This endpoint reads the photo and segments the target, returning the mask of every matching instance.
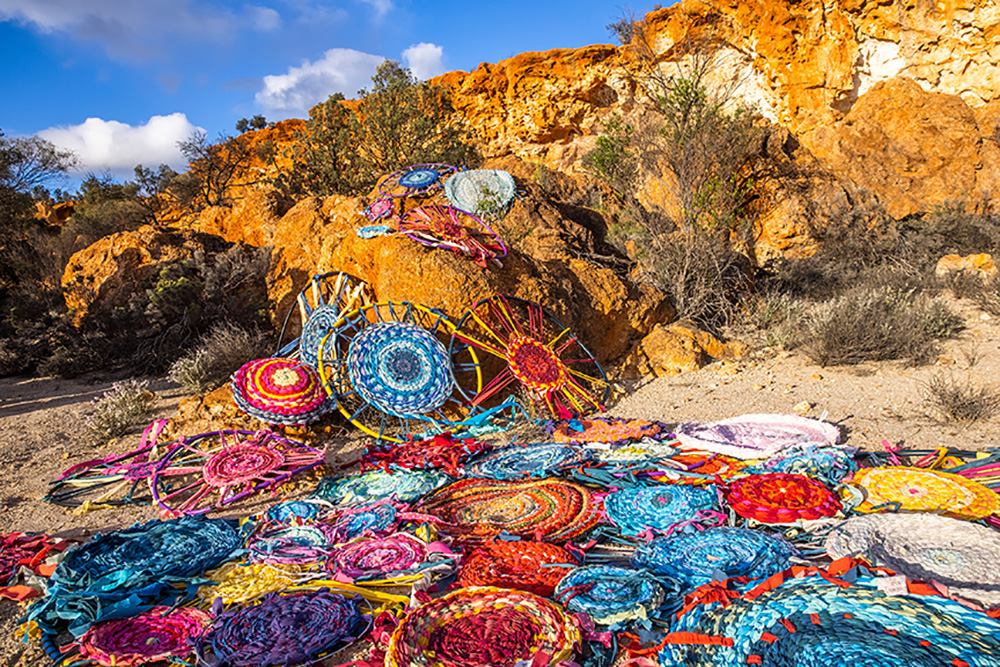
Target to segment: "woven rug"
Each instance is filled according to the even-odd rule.
[[[373,471],[339,477],[324,477],[311,495],[335,504],[345,504],[364,503],[384,499],[394,499],[404,503],[411,503],[446,483],[450,479],[446,475],[432,471],[418,471],[396,470],[392,472]]]
[[[679,581],[685,592],[714,580],[733,577],[764,578],[787,569],[796,550],[782,539],[758,531],[727,527],[713,527],[699,532],[661,537],[637,548],[630,561],[634,567],[647,569]]]
[[[846,556],[860,556],[871,560],[873,565],[892,569],[912,579],[930,582],[944,595],[990,609],[1000,608],[1000,532],[981,525],[932,514],[876,514],[850,518],[828,534],[825,545],[828,554],[834,559]]]
[[[270,594],[257,604],[218,616],[209,631],[196,640],[197,652],[201,660],[216,667],[263,667],[277,665],[296,665],[320,659],[342,648],[363,634],[368,625],[355,600],[326,590],[318,590],[285,595]],[[211,650],[212,663],[204,656]]]
[[[839,441],[840,433],[836,426],[822,421],[791,415],[769,414],[750,414],[710,423],[686,423],[678,425],[676,434],[683,447],[711,451],[746,460],[768,458],[792,447],[809,445],[820,446],[834,445]]]
[[[554,442],[578,444],[599,443],[614,445],[621,445],[638,442],[645,439],[658,440],[674,439],[666,423],[636,419],[614,418],[608,417],[558,421],[551,421],[546,424],[546,432]]]
[[[360,462],[362,470],[379,469],[387,470],[390,466],[411,469],[442,469],[450,474],[459,474],[459,467],[475,455],[488,451],[491,447],[487,443],[471,439],[454,439],[451,434],[447,433],[428,439],[397,444],[391,443],[376,443],[368,447]]]
[[[839,498],[823,484],[803,475],[779,473],[762,473],[732,480],[723,491],[724,498],[731,510],[741,517],[766,524],[788,524],[834,516],[843,508]]]
[[[333,536],[328,527],[322,524],[280,525],[255,533],[247,542],[248,556],[252,561],[277,565],[290,564],[306,564],[324,560],[333,552]]]
[[[449,250],[472,260],[482,268],[486,268],[490,262],[502,266],[499,260],[507,254],[508,249],[498,234],[481,219],[472,213],[450,206],[434,204],[411,209],[403,214],[399,221],[399,229],[408,237],[420,244],[434,248]]]
[[[99,665],[111,667],[131,667],[166,660],[187,658],[191,653],[190,641],[202,634],[212,618],[206,613],[194,608],[171,609],[167,607],[156,607],[135,617],[105,621],[90,628],[79,641],[80,657],[91,661]]]
[[[576,625],[560,606],[546,599],[525,592],[487,587],[476,587],[458,590],[413,609],[392,633],[384,667],[405,667],[432,666],[451,667],[468,666],[513,667],[518,664],[553,665],[572,658],[581,638]]]
[[[45,631],[55,631],[68,624],[70,632],[79,637],[94,623],[109,618],[134,615],[161,604],[171,604],[193,597],[202,574],[229,559],[243,544],[235,521],[187,516],[172,521],[152,521],[98,536],[86,544],[68,552],[51,577],[48,594],[29,609],[28,619],[36,621]],[[185,592],[174,584],[186,586]]]
[[[512,202],[515,194],[515,183],[511,174],[503,170],[477,169],[459,172],[449,177],[444,183],[445,193],[452,206],[481,216],[502,214]]]
[[[650,618],[665,603],[665,597],[669,592],[671,599],[667,603],[678,608],[681,601],[679,584],[667,577],[655,578],[648,572],[610,565],[596,565],[577,568],[570,572],[561,580],[555,591],[555,599],[572,612],[585,613],[600,625],[619,626]]]
[[[35,597],[41,593],[40,585],[29,580],[34,576],[41,577],[49,576],[55,566],[46,564],[47,558],[61,553],[73,543],[40,534],[16,533],[0,534],[0,597],[21,601]]]
[[[718,480],[725,481],[742,474],[748,464],[744,461],[720,454],[704,453],[681,452],[664,461],[659,470],[649,474],[650,478],[661,483],[699,485],[713,484]]]
[[[636,536],[673,530],[706,517],[706,513],[717,514],[718,506],[715,491],[691,486],[658,485],[623,489],[611,493],[604,499],[604,508],[608,518],[625,536]]]
[[[894,467],[864,468],[856,472],[849,482],[864,491],[865,500],[856,510],[860,512],[876,512],[882,510],[941,513],[959,519],[980,519],[1000,512],[1000,495],[975,481],[947,472],[898,466]]]
[[[281,592],[295,586],[304,584],[311,580],[325,576],[325,571],[315,565],[293,564],[283,564],[277,566],[266,563],[251,563],[239,561],[227,563],[204,574],[209,582],[199,588],[197,595],[199,600],[209,603],[219,600],[226,607],[235,604],[242,604],[269,594]]]
[[[808,446],[792,449],[774,456],[760,464],[760,468],[766,471],[807,475],[831,487],[835,486],[858,469],[858,465],[850,451],[836,447],[823,447]]]
[[[570,444],[548,443],[517,443],[492,451],[463,468],[465,476],[503,480],[522,480],[528,478],[546,477],[556,474],[561,470],[581,465],[592,457],[590,451]]]
[[[304,425],[317,420],[335,406],[324,391],[321,380],[316,370],[296,360],[283,358],[267,358],[248,362],[233,374],[231,382],[232,395],[237,406],[247,414],[269,424]]]
[[[323,522],[332,537],[332,541],[336,544],[347,542],[362,535],[374,535],[390,533],[399,524],[400,512],[395,503],[387,498],[376,501],[338,507],[323,517]],[[406,508],[402,504],[398,507]]]
[[[338,546],[333,558],[328,563],[328,568],[336,577],[338,581],[363,582],[374,580],[390,580],[406,575],[433,569],[439,573],[453,570],[453,564],[440,543],[430,544],[409,533],[398,532],[387,536],[362,537]]]
[[[480,541],[502,533],[559,543],[578,537],[596,525],[598,520],[595,501],[589,490],[580,485],[556,479],[521,482],[511,482],[475,479],[467,479],[454,482],[426,499],[418,506],[418,510],[437,517],[449,525],[441,528],[464,541]]]
[[[576,565],[576,559],[568,550],[553,544],[524,540],[494,540],[474,549],[462,562],[457,581],[461,587],[490,586],[520,590],[547,597],[551,596],[560,580]]]
[[[877,588],[880,580],[862,576],[853,584],[828,581],[820,576],[808,576],[752,587],[738,586],[736,596],[721,604],[717,595],[706,596],[707,602],[693,605],[677,620],[659,657],[662,667],[727,667],[750,664],[813,667],[828,666],[875,667],[901,666],[912,667],[994,667],[1000,663],[1000,622],[950,600],[932,595],[887,595]]]

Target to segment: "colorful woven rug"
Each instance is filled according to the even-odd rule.
[[[685,592],[714,580],[734,577],[765,578],[789,568],[796,550],[782,539],[758,531],[727,527],[713,527],[699,532],[661,537],[637,548],[630,561],[634,567],[647,569],[679,581]]]
[[[451,204],[457,208],[481,216],[502,216],[514,199],[515,191],[515,183],[511,174],[503,170],[485,169],[478,169],[459,172],[449,177],[444,183],[445,194]]]
[[[522,663],[542,667],[572,659],[581,638],[575,622],[557,604],[529,593],[488,587],[475,587],[455,591],[412,610],[392,633],[384,667],[478,666],[511,667]]]
[[[404,504],[398,506],[387,498],[371,502],[338,507],[323,517],[323,522],[327,527],[335,544],[342,544],[362,535],[376,535],[391,532],[398,525],[401,513],[399,508],[405,508]]]
[[[692,486],[658,485],[621,489],[609,494],[604,500],[604,508],[608,518],[626,536],[637,536],[668,532],[702,520],[710,520],[714,516],[724,518],[718,512],[718,505],[715,491]]]
[[[378,186],[379,194],[383,197],[427,196],[441,189],[446,179],[461,170],[453,166],[436,163],[426,163],[412,165],[391,174],[382,180]]]
[[[333,552],[333,543],[332,531],[323,524],[280,525],[255,533],[247,542],[248,556],[252,561],[276,565],[291,564],[306,564],[326,560]]]
[[[681,600],[679,583],[666,577],[655,578],[648,572],[615,566],[596,565],[574,569],[561,580],[555,591],[555,599],[571,612],[586,613],[596,624],[614,626],[626,625],[650,618],[665,603],[665,596],[669,593],[672,599],[667,602],[671,607],[679,607]]]
[[[1000,622],[937,595],[908,594],[904,579],[901,594],[888,595],[879,589],[886,581],[862,576],[851,586],[844,580],[831,581],[815,575],[758,585],[737,586],[736,592],[719,597],[717,588],[706,587],[702,603],[693,602],[676,622],[659,657],[662,667],[727,667],[750,664],[804,667],[819,666],[885,667],[895,665],[910,667],[994,667],[1000,663]]]
[[[226,607],[235,604],[242,604],[271,593],[277,593],[325,576],[325,571],[316,565],[284,564],[277,566],[266,563],[249,563],[240,561],[227,563],[204,574],[209,582],[199,588],[197,595],[199,600],[209,603],[219,600]]]
[[[166,660],[186,658],[192,653],[190,642],[201,635],[212,619],[209,615],[197,609],[191,608],[172,609],[167,607],[155,607],[135,617],[105,621],[94,625],[79,639],[80,657],[100,665],[111,667],[131,667]]]
[[[392,472],[374,471],[338,477],[324,477],[311,496],[329,501],[335,504],[345,504],[364,503],[384,499],[393,499],[406,503],[411,503],[446,483],[450,479],[447,475],[431,471],[417,471],[396,470]]]
[[[602,446],[595,446],[592,442],[586,446],[593,452],[594,459],[612,469],[619,468],[630,468],[642,464],[649,464],[648,468],[657,469],[663,467],[662,464],[676,456],[679,450],[669,443],[652,440],[646,440],[636,443],[623,445],[607,449]]]
[[[463,468],[465,476],[503,480],[522,480],[528,478],[551,476],[564,469],[579,466],[591,458],[590,451],[574,445],[554,443],[517,443],[492,451]]]
[[[36,621],[47,632],[55,631],[67,624],[74,635],[80,636],[93,624],[104,619],[134,615],[161,604],[170,605],[194,596],[202,573],[228,560],[243,544],[235,521],[205,518],[201,516],[186,516],[172,521],[152,521],[98,536],[86,544],[69,551],[53,573],[47,595],[29,609],[28,619]]]
[[[839,498],[824,485],[806,476],[781,473],[762,473],[732,480],[723,491],[724,498],[731,510],[741,517],[766,524],[788,524],[834,516],[843,508]]]
[[[719,480],[725,481],[743,473],[748,464],[744,461],[720,454],[681,452],[664,461],[659,470],[649,474],[650,478],[661,483],[699,485],[711,484]]]
[[[490,449],[490,445],[470,438],[455,440],[451,434],[447,433],[429,439],[396,444],[386,443],[369,446],[360,461],[363,470],[378,469],[388,470],[390,466],[411,469],[442,469],[449,474],[457,475],[461,465],[474,456]]]
[[[433,204],[412,209],[403,214],[399,221],[399,229],[407,236],[418,243],[429,247],[453,251],[474,261],[479,267],[486,268],[491,262],[503,266],[498,260],[507,254],[508,249],[498,234],[481,219],[472,213],[449,206]]]
[[[267,358],[248,362],[234,373],[231,383],[232,395],[237,406],[249,415],[269,424],[305,425],[319,419],[335,405],[323,389],[320,377],[316,370],[296,360],[283,358]]]
[[[460,587],[491,586],[521,590],[547,597],[551,596],[560,580],[577,564],[576,559],[569,551],[553,544],[523,540],[492,540],[472,551],[462,562],[457,581]]]
[[[830,557],[835,559],[847,556],[860,556],[871,560],[873,565],[892,569],[912,579],[932,583],[943,595],[989,609],[1000,609],[1000,532],[981,525],[932,514],[876,514],[850,518],[828,534],[825,546]]]
[[[362,635],[366,630],[368,624],[356,601],[326,590],[320,590],[283,595],[269,595],[258,604],[223,614],[217,618],[208,632],[196,639],[197,652],[200,660],[215,667],[264,667],[276,665],[296,665],[320,659],[342,648]],[[211,649],[211,659],[206,657],[207,649]]]
[[[845,478],[857,470],[858,466],[851,451],[837,447],[823,447],[807,446],[792,449],[772,457],[760,464],[760,468],[767,471],[806,475],[834,488]]]
[[[666,423],[636,419],[614,418],[596,418],[547,422],[546,431],[554,442],[579,444],[592,443],[600,443],[614,445],[621,445],[638,442],[644,439],[661,440],[674,439]]]
[[[596,525],[599,519],[595,501],[588,489],[573,483],[556,479],[521,482],[510,482],[476,479],[465,479],[453,483],[427,498],[418,506],[418,510],[437,517],[448,525],[441,528],[464,541],[480,541],[502,533],[559,543],[578,537]]]
[[[832,424],[793,415],[750,414],[710,423],[686,423],[678,425],[676,433],[684,448],[707,450],[746,460],[768,458],[792,447],[809,445],[824,446],[837,444],[840,437],[839,429]]]
[[[895,467],[864,468],[856,472],[849,482],[859,487],[865,494],[865,501],[856,510],[860,512],[875,512],[888,509],[899,511],[942,513],[959,519],[980,519],[1000,512],[1000,495],[975,481],[949,472],[899,466]]]
[[[24,571],[27,570],[32,575],[43,578],[51,575],[56,565],[46,563],[47,559],[60,553],[73,544],[64,540],[55,539],[41,534],[16,533],[0,534],[0,597],[21,601],[38,596],[41,592],[39,584],[30,581],[31,576],[26,577]]]
[[[343,545],[339,545],[333,559],[328,562],[328,569],[336,576],[336,580],[350,583],[375,581],[398,582],[410,575],[421,577],[423,572],[430,575],[432,570],[438,574],[453,571],[458,556],[439,543],[430,544],[409,533],[398,532],[387,536],[362,537]]]

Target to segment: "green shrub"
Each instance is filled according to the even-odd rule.
[[[266,337],[258,331],[248,331],[230,323],[221,323],[212,327],[199,341],[197,346],[175,362],[169,369],[168,378],[182,386],[187,393],[199,393],[219,386],[228,380],[232,373],[245,363],[252,360],[268,356],[271,351]]]
[[[127,433],[132,426],[140,422],[151,412],[156,400],[155,394],[148,389],[148,381],[132,379],[114,383],[111,388],[100,397],[94,400],[92,413],[85,419],[85,424],[91,443],[95,445],[102,445]]]

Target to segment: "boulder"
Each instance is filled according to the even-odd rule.
[[[746,354],[748,347],[740,341],[723,342],[713,335],[685,322],[678,322],[668,325],[658,325],[630,351],[623,364],[620,377],[626,381],[646,377],[675,376],[682,373],[699,369],[716,359],[738,358]]]
[[[937,278],[944,280],[952,279],[961,275],[968,276],[978,276],[984,283],[996,280],[999,272],[991,255],[986,253],[968,255],[964,257],[952,254],[943,256],[938,262],[935,269],[935,274]]]

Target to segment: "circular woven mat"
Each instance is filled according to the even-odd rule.
[[[272,564],[309,563],[325,559],[332,551],[332,540],[329,532],[316,525],[286,525],[267,530],[253,536],[247,544],[250,559],[256,562],[263,562]]]
[[[658,485],[645,487],[636,487],[618,490],[608,495],[603,502],[608,519],[617,526],[623,535],[638,536],[648,531],[665,532],[672,529],[685,522],[698,518],[698,513],[718,509],[715,491],[691,486]]]
[[[547,443],[515,444],[494,451],[465,466],[464,470],[465,476],[503,480],[514,480],[548,476],[562,469],[579,465],[591,458],[589,451],[569,444]]]
[[[445,179],[459,170],[455,167],[450,165],[434,163],[411,165],[389,175],[379,183],[378,188],[379,194],[383,197],[423,196],[428,195],[440,189]]]
[[[470,439],[455,440],[449,433],[428,439],[397,444],[390,443],[376,444],[369,447],[360,462],[363,470],[381,468],[390,466],[411,469],[443,469],[452,474],[457,474],[460,466],[472,457],[490,449],[490,445],[483,442]]]
[[[665,423],[638,419],[610,418],[589,418],[585,419],[549,422],[545,429],[554,442],[579,444],[590,443],[618,444],[635,443],[646,438],[660,440],[672,438],[672,434]]]
[[[336,574],[343,575],[354,581],[388,579],[423,564],[428,558],[427,543],[408,533],[397,533],[382,537],[364,537],[338,547],[333,559],[328,562],[329,569]]]
[[[382,499],[394,499],[406,503],[413,502],[450,480],[446,475],[431,471],[416,471],[396,470],[391,472],[373,471],[339,477],[329,477],[322,479],[311,496],[338,504],[364,503]]]
[[[812,520],[833,516],[842,509],[840,499],[823,484],[805,476],[781,473],[763,473],[732,480],[723,492],[727,504],[739,516],[766,524],[790,524],[802,520]]]
[[[548,657],[545,663],[553,665],[572,658],[581,638],[575,623],[557,604],[529,593],[488,587],[476,587],[455,591],[412,610],[392,634],[385,662],[386,667],[415,667],[419,666],[468,667],[488,665],[492,667],[513,667],[523,660],[530,662],[537,653]]]
[[[676,643],[668,643],[660,655],[660,664],[666,667],[724,667],[752,664],[804,667],[886,667],[898,665],[909,667],[994,667],[1000,663],[1000,622],[945,598],[919,595],[887,596],[877,589],[875,579],[863,578],[845,588],[816,576],[785,580],[772,590],[728,600],[726,605],[716,602],[695,605],[679,617],[673,629]],[[712,644],[679,643],[687,636],[683,632],[712,637]]]
[[[313,368],[318,368],[320,361],[320,349],[324,359],[328,359],[335,355],[332,346],[334,338],[327,336],[343,315],[340,306],[321,304],[311,312],[302,327],[302,331],[299,341],[299,352],[301,360]]]
[[[646,572],[615,566],[598,565],[577,568],[566,575],[556,588],[555,599],[572,612],[586,613],[597,623],[603,625],[626,624],[651,617],[664,603],[665,586],[671,587],[675,603],[680,601],[678,584],[663,576],[659,581]]]
[[[477,169],[455,173],[444,182],[445,193],[451,204],[459,209],[481,215],[488,214],[504,210],[514,198],[515,184],[513,177],[507,171],[488,169]]]
[[[703,485],[715,483],[717,479],[728,480],[741,473],[748,464],[741,460],[720,454],[682,452],[671,457],[667,464],[649,478],[664,483],[677,484]]]
[[[875,512],[882,506],[897,503],[901,511],[936,512],[963,519],[978,519],[1000,512],[1000,495],[975,481],[947,472],[899,466],[895,467],[863,468],[855,473],[850,483],[861,488],[865,495],[865,500],[856,510],[862,512]]]
[[[390,532],[397,524],[397,509],[389,499],[384,499],[376,501],[340,507],[324,517],[323,521],[332,536],[332,541],[338,544],[346,542],[364,534],[378,534]]]
[[[791,567],[791,558],[797,551],[782,539],[761,532],[731,527],[713,527],[699,532],[660,537],[638,548],[630,559],[634,567],[647,569],[679,581],[686,590],[700,586],[718,578],[740,577],[765,578]]]
[[[365,631],[366,623],[355,601],[324,589],[287,595],[269,595],[258,604],[221,615],[215,621],[210,630],[198,640],[200,658],[205,648],[210,647],[217,667],[262,667],[274,665],[294,665],[318,659],[352,641]]]
[[[575,566],[576,560],[568,551],[556,545],[540,542],[521,540],[510,541],[496,540],[488,542],[472,551],[462,562],[457,581],[461,587],[491,586],[521,590],[547,597],[551,596],[560,580]]]
[[[686,423],[678,425],[676,433],[683,446],[687,448],[708,450],[742,459],[754,459],[767,458],[791,447],[810,445],[821,446],[837,444],[840,434],[836,426],[825,422],[792,415],[751,414],[731,418],[712,423]]]
[[[183,659],[191,653],[190,640],[200,636],[211,620],[209,615],[197,609],[191,608],[171,609],[167,607],[156,607],[135,617],[105,621],[90,628],[79,641],[81,657],[103,666],[118,667],[130,667],[174,658]]]
[[[761,468],[768,471],[807,475],[829,486],[835,486],[859,468],[850,452],[840,448],[808,446],[794,449],[777,455],[763,462]]]
[[[828,534],[825,546],[830,557],[861,556],[873,560],[873,565],[890,568],[914,580],[932,581],[943,585],[949,597],[966,600],[989,609],[1000,608],[1000,532],[984,526],[933,514],[875,514],[866,516],[852,517]]]
[[[389,414],[403,416],[428,413],[441,408],[453,393],[454,385],[448,353],[443,344],[424,328],[406,322],[383,322],[368,326],[352,338],[348,354],[348,366],[351,383],[359,394],[378,409]]]
[[[234,373],[231,383],[232,395],[237,406],[249,415],[267,423],[276,424],[303,425],[317,420],[334,406],[323,389],[321,380],[316,370],[296,360],[281,358],[267,358],[248,362]]]
[[[419,507],[420,511],[437,517],[451,525],[442,528],[465,540],[482,540],[502,533],[554,542],[564,542],[580,535],[596,525],[598,517],[593,496],[585,487],[566,481],[555,479],[521,482],[510,482],[475,479],[468,479],[455,482],[426,499]]]

